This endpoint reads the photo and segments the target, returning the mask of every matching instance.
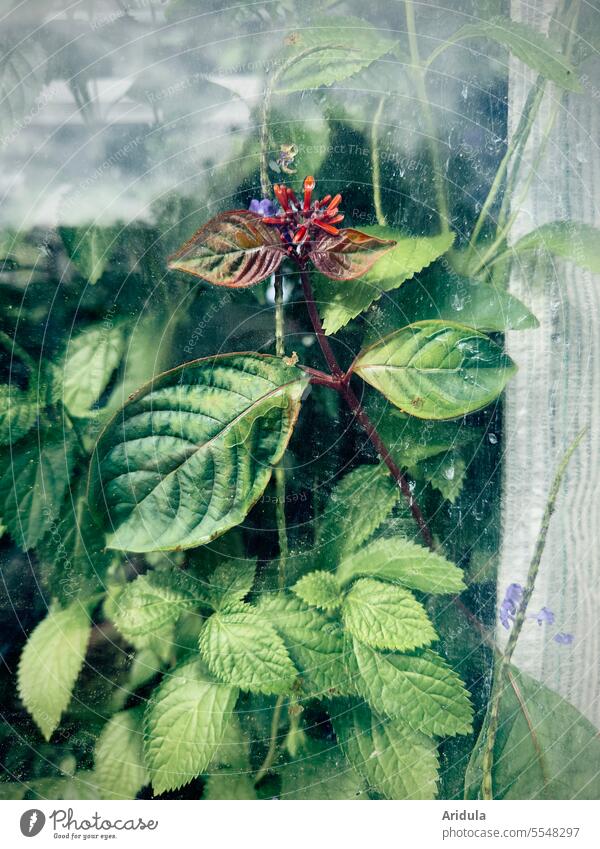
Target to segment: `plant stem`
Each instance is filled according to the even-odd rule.
[[[279,270],[274,273],[274,290],[275,312],[275,344],[276,356],[283,357],[285,352],[284,341],[285,331],[283,289],[283,275]]]
[[[434,180],[439,218],[442,232],[448,232],[450,218],[445,183],[443,177],[437,137],[425,82],[425,74],[420,58],[416,32],[414,8],[412,0],[405,0],[405,7],[408,37],[414,78],[421,109],[425,123],[425,128],[434,174]]]
[[[305,268],[301,266],[300,273],[305,299],[312,324],[323,354],[336,381],[337,387],[354,415],[365,431],[369,439],[396,481],[407,502],[425,543],[430,549],[434,548],[432,535],[419,506],[413,496],[408,481],[393,459],[388,449],[349,384],[340,367],[324,332],[315,302],[308,272]]]
[[[286,499],[286,476],[285,469],[280,463],[276,466],[274,471],[275,479],[276,501],[276,515],[278,536],[279,554],[278,577],[278,585],[280,589],[285,588],[286,582],[286,569],[287,559],[289,552],[285,511]]]
[[[371,150],[373,200],[377,224],[385,228],[387,221],[383,209],[381,194],[381,174],[379,154],[379,126],[386,98],[384,94],[380,99],[374,115],[371,130]]]
[[[261,766],[255,775],[254,784],[258,784],[270,770],[274,762],[277,753],[278,745],[277,738],[281,714],[285,696],[279,695],[274,707],[271,724],[269,746],[266,756]]]
[[[503,691],[503,681],[505,673],[508,669],[524,623],[528,606],[535,587],[535,583],[545,547],[551,519],[556,506],[556,502],[564,474],[573,453],[581,441],[587,429],[580,432],[567,449],[558,467],[550,490],[531,562],[521,600],[505,650],[498,662],[494,676],[494,681],[489,708],[489,721],[482,762],[482,798],[489,800],[493,799],[492,774],[494,749],[498,728],[500,703]]]

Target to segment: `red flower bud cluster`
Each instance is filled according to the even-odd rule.
[[[292,189],[283,185],[274,185],[274,192],[281,209],[280,214],[263,218],[263,223],[278,227],[283,242],[295,253],[300,254],[304,244],[313,240],[316,233],[320,231],[337,236],[340,231],[335,225],[343,220],[344,215],[339,213],[340,194],[326,196],[320,200],[313,200],[312,196],[315,186],[315,179],[309,175],[304,181],[302,202],[299,201]]]

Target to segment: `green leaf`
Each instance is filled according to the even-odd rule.
[[[426,736],[409,728],[403,724],[373,713],[363,704],[347,705],[336,703],[337,712],[332,716],[335,733],[348,759],[364,777],[376,792],[389,799],[401,800],[418,799],[422,800],[433,799],[437,796],[438,763],[437,750],[434,742]]]
[[[322,231],[318,233],[311,243],[308,255],[318,271],[330,279],[341,281],[350,281],[367,273],[396,243],[392,240],[383,240],[369,234],[351,228],[341,229],[337,235],[326,233]]]
[[[366,799],[365,787],[360,775],[351,764],[346,761],[338,746],[313,744],[307,752],[303,752],[301,759],[293,760],[281,769],[282,783],[280,798],[284,800],[347,800]]]
[[[38,406],[35,394],[30,391],[24,391],[18,387],[12,385],[0,385],[0,446],[13,444],[27,434],[37,419],[38,411]]]
[[[335,577],[330,573],[319,570],[310,573],[304,576],[292,587],[292,591],[303,601],[307,604],[315,606],[324,610],[333,610],[339,607],[342,602],[340,587]]]
[[[176,573],[155,572],[139,576],[125,587],[115,600],[112,618],[117,628],[126,639],[133,640],[137,637],[158,632],[175,623],[183,611],[192,609],[199,603],[188,582]]]
[[[354,692],[347,661],[348,650],[340,623],[329,619],[313,607],[309,607],[297,598],[287,593],[274,593],[261,596],[259,607],[260,614],[269,620],[283,638],[291,658],[301,673],[301,680],[305,692],[314,697],[325,694],[346,694]]]
[[[254,581],[257,563],[253,560],[240,561],[235,559],[233,562],[226,562],[217,566],[210,579],[208,590],[208,597],[215,609],[219,610],[242,601],[248,594],[252,588]]]
[[[389,335],[360,353],[354,363],[353,371],[377,389],[390,401],[405,412],[418,418],[442,420],[456,418],[485,407],[497,398],[516,369],[511,359],[487,336],[462,325],[431,320],[415,323]]]
[[[519,254],[529,251],[542,249],[574,263],[595,273],[600,273],[600,230],[588,224],[582,222],[565,220],[548,223],[527,234],[517,241],[503,256],[512,256],[517,258]]]
[[[367,233],[382,239],[393,239],[397,243],[362,278],[348,282],[338,282],[329,280],[323,277],[316,277],[314,286],[316,298],[326,334],[333,334],[366,309],[384,293],[396,289],[447,251],[452,245],[454,238],[453,233],[445,233],[430,237],[403,237],[391,229],[373,226],[364,228]]]
[[[18,689],[20,697],[46,739],[50,739],[70,701],[73,688],[82,667],[92,627],[88,608],[78,601],[64,609],[52,609],[30,634],[19,661],[18,678]]]
[[[254,784],[251,776],[246,774],[222,772],[210,775],[207,779],[203,796],[204,800],[228,800],[232,801],[251,800],[256,800],[257,796],[254,788]]]
[[[408,473],[416,480],[427,482],[441,493],[444,498],[452,503],[456,501],[462,490],[467,470],[467,463],[464,457],[458,452],[447,452],[446,454],[427,459],[413,466],[407,466]]]
[[[347,474],[336,484],[331,493],[320,519],[319,530],[319,560],[326,566],[331,566],[346,554],[357,548],[377,530],[389,515],[398,502],[400,495],[398,487],[384,464],[375,465],[366,465],[358,467]]]
[[[501,697],[498,729],[493,756],[492,784],[494,799],[600,799],[600,774],[598,770],[600,759],[600,739],[597,729],[572,705],[560,696],[522,671],[511,666],[509,679]],[[482,776],[481,768],[484,736],[487,730],[487,720],[472,755],[465,779],[466,798],[479,798]]]
[[[355,582],[345,597],[342,610],[342,616],[345,629],[360,641],[374,648],[384,649],[409,650],[426,645],[437,639],[437,635],[428,618],[426,611],[408,590],[368,578],[362,578]]]
[[[460,679],[438,654],[428,649],[411,655],[407,654],[380,653],[354,639],[354,649],[359,675],[357,686],[361,694],[377,712],[402,721],[415,730],[428,735],[451,736],[458,734],[466,734],[471,731],[472,711],[468,695]]]
[[[267,486],[273,466],[282,458],[298,414],[302,395],[308,381],[300,370],[286,365],[278,358],[253,354],[228,354],[189,363],[167,372],[144,387],[117,413],[98,441],[93,455],[90,484],[91,501],[103,509],[109,547],[137,552],[182,549],[203,545],[241,522]]]
[[[276,271],[285,256],[285,251],[277,228],[264,223],[260,216],[245,210],[233,210],[222,214],[212,219],[195,233],[169,260],[169,268],[189,273],[206,280],[214,285],[241,288],[255,285]]]
[[[343,585],[360,576],[372,577],[399,583],[406,587],[427,593],[442,594],[457,594],[465,589],[462,570],[437,553],[433,553],[429,549],[401,537],[391,537],[376,540],[361,550],[343,560],[337,571],[337,579]]]
[[[221,680],[236,685],[241,689],[264,694],[279,694],[289,692],[297,675],[295,668],[281,638],[271,624],[257,609],[245,604],[213,614],[207,621],[201,633],[199,643],[201,653],[210,670]]]
[[[105,588],[106,575],[112,559],[111,553],[105,550],[103,534],[91,515],[84,496],[79,494],[79,488],[77,493],[71,493],[72,497],[67,498],[58,520],[52,523],[47,533],[36,545],[36,549],[40,563],[40,569],[49,591],[63,603],[67,603],[78,596],[91,595]]]
[[[107,227],[90,224],[89,226],[73,227],[60,227],[59,232],[70,259],[84,278],[92,285],[96,284],[103,274],[113,251],[119,231],[117,227]]]
[[[509,293],[502,285],[475,280],[452,274],[445,275],[440,273],[427,280],[426,285],[412,285],[403,288],[391,313],[389,324],[398,324],[398,315],[402,316],[404,322],[431,319],[457,322],[482,332],[534,329],[540,325],[536,318],[520,300]],[[386,329],[377,327],[378,336],[385,334]]]
[[[282,60],[290,65],[279,81],[279,90],[290,92],[331,85],[345,79],[361,70],[390,51],[395,45],[394,41],[382,35],[368,22],[351,16],[335,17],[312,17],[309,24],[305,22],[300,30],[293,31],[285,38],[288,48]]]
[[[126,343],[125,327],[122,323],[106,327],[102,324],[91,326],[69,341],[65,355],[62,373],[63,403],[74,416],[86,416],[97,402],[108,384],[112,375],[122,359]]]
[[[570,62],[560,51],[556,44],[531,26],[502,17],[494,17],[489,20],[465,25],[444,42],[445,43],[428,58],[428,64],[444,49],[451,44],[470,38],[488,38],[507,48],[526,65],[561,87],[571,91],[582,91],[581,86],[574,68]]]
[[[152,695],[145,712],[145,754],[154,792],[158,794],[177,789],[195,778],[207,768],[221,743],[238,696],[237,688],[210,680],[198,660],[192,660],[179,667],[168,675]]]
[[[148,778],[144,760],[143,733],[143,713],[141,707],[116,713],[104,727],[97,741],[95,752],[95,774],[101,799],[134,799],[143,786],[148,782]]]
[[[0,513],[15,542],[26,550],[32,548],[53,525],[58,516],[70,479],[74,457],[74,437],[72,431],[52,433],[42,433],[30,438],[11,454],[10,462],[0,481]]]

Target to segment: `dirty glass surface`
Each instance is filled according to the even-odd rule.
[[[490,0],[217,3],[206,0],[120,0],[6,3],[0,23],[0,451],[0,625],[3,663],[0,672],[0,797],[8,799],[476,799],[599,798],[600,743],[592,722],[597,662],[586,702],[575,707],[542,671],[557,663],[577,684],[576,650],[586,635],[534,592],[554,508],[584,420],[555,439],[542,463],[545,485],[525,543],[506,565],[506,543],[516,531],[505,519],[520,405],[510,386],[541,382],[545,360],[529,356],[540,325],[563,309],[561,266],[599,273],[598,233],[575,199],[552,218],[528,205],[539,161],[556,157],[552,172],[566,170],[554,131],[573,99],[583,98],[582,116],[598,113],[599,11],[585,2],[540,3],[541,20],[524,20],[515,4]],[[519,640],[547,647],[539,676],[512,658]],[[587,161],[597,156],[592,122],[577,151]],[[544,280],[553,282],[554,314],[545,300]],[[518,233],[515,214],[530,209]],[[535,415],[525,430],[534,442]]]

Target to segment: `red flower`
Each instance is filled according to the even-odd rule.
[[[339,213],[340,193],[333,198],[329,194],[320,200],[313,200],[312,196],[315,186],[315,179],[309,175],[304,181],[303,188],[304,192],[302,202],[299,201],[292,189],[283,185],[274,185],[274,192],[282,211],[278,216],[263,217],[263,223],[278,227],[283,242],[288,246],[288,253],[301,254],[303,245],[312,241],[320,230],[336,237],[340,232],[335,225],[343,220],[344,215]]]

